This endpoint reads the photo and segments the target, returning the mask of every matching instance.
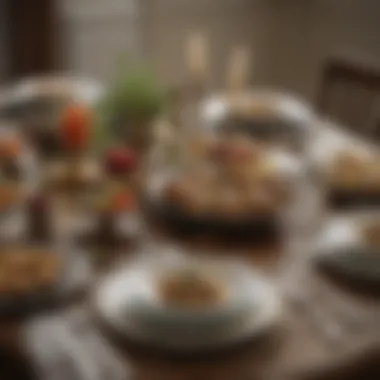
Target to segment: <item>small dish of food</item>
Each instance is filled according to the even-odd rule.
[[[184,311],[188,310],[192,311],[197,310],[207,309],[220,306],[225,301],[224,286],[218,280],[207,274],[193,268],[184,268],[163,277],[159,282],[158,286],[159,290],[158,292],[163,303],[169,307],[179,309]]]
[[[365,214],[336,218],[329,222],[323,230],[318,238],[316,246],[316,261],[321,267],[326,269],[333,273],[362,284],[367,283],[379,288],[380,282],[380,241],[379,237],[380,227],[380,220],[379,215],[375,214]]]
[[[291,202],[295,170],[292,174],[293,167],[280,167],[287,162],[280,156],[247,139],[236,138],[228,140],[222,139],[204,149],[202,155],[195,165],[188,168],[184,168],[182,172],[170,174],[164,179],[162,173],[154,174],[148,186],[147,203],[147,209],[158,213],[159,217],[180,229],[195,232],[225,234],[245,234],[259,238],[272,240],[278,231],[279,217]]]
[[[329,205],[335,208],[341,208],[345,209],[365,207],[373,207],[380,204],[380,172],[379,168],[380,158],[378,154],[367,152],[343,151],[335,155],[332,160],[328,163],[323,172],[324,181]]]
[[[0,250],[0,318],[26,317],[39,312],[56,307],[62,302],[84,290],[88,284],[91,274],[90,268],[86,258],[76,246],[61,244],[34,243],[29,241],[8,239],[4,241]]]
[[[52,296],[61,280],[63,272],[63,263],[60,256],[49,247],[28,247],[22,244],[2,247],[0,254],[0,316],[4,316],[27,312],[41,301]]]
[[[19,249],[13,248],[8,252],[2,252],[0,256],[0,292],[3,296],[24,295],[52,285],[58,279],[61,268],[61,264],[58,255],[52,253],[47,250],[38,249],[30,250],[20,247]]]
[[[119,333],[146,344],[165,349],[176,349],[185,351],[220,348],[243,341],[266,331],[277,321],[280,315],[280,299],[274,288],[260,275],[238,261],[226,260],[195,259],[186,256],[173,260],[166,260],[159,258],[140,261],[120,269],[111,275],[100,285],[95,294],[95,306],[102,319]]]

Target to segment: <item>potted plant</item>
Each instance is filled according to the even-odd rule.
[[[115,83],[105,96],[100,106],[101,116],[100,122],[103,133],[99,135],[100,142],[104,144],[109,138],[120,141],[120,138],[128,145],[141,152],[145,151],[150,147],[152,136],[152,122],[163,110],[165,103],[165,93],[153,71],[144,65],[126,65],[123,69],[116,77]]]

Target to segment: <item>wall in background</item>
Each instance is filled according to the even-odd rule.
[[[380,2],[376,0],[207,0],[200,1],[187,0],[139,0],[145,10],[142,15],[146,53],[153,58],[160,72],[168,81],[176,83],[182,81],[185,72],[183,61],[183,45],[188,32],[198,27],[207,33],[212,43],[213,65],[213,83],[219,87],[223,85],[223,72],[227,56],[231,47],[237,44],[245,44],[251,48],[255,56],[252,79],[256,83],[285,88],[313,100],[317,94],[323,62],[330,56],[338,54],[371,61],[380,68],[380,45],[377,40],[380,35]]]
[[[243,44],[250,48],[255,54],[255,78],[259,81],[265,80],[268,74],[267,59],[270,47],[265,41],[272,24],[271,8],[267,5],[267,0],[204,0],[200,1],[188,0],[141,0],[142,11],[142,25],[144,32],[144,48],[146,55],[153,59],[161,75],[173,84],[182,83],[186,73],[185,62],[185,45],[187,37],[192,31],[200,30],[207,36],[210,45],[212,68],[212,83],[217,86],[223,86],[224,75],[227,59],[232,47]]]
[[[8,48],[7,43],[7,35],[6,26],[7,24],[5,8],[5,2],[0,0],[0,84],[7,80],[8,64],[8,60],[9,56],[7,48]]]
[[[305,78],[306,85],[308,95],[311,96],[316,93],[320,78],[319,73],[321,65],[328,56],[337,55],[346,57],[376,67],[380,70],[380,46],[379,42],[380,30],[380,2],[377,0],[338,0],[332,1],[326,0],[312,1],[312,24],[310,42],[306,51],[308,58],[307,72]]]
[[[368,61],[380,67],[380,45],[377,40],[380,35],[380,1],[375,0],[164,0],[56,0],[61,18],[61,35],[60,64],[63,69],[105,80],[111,76],[118,58],[123,51],[132,55],[141,54],[141,46],[145,55],[153,59],[160,73],[170,84],[182,83],[185,74],[184,57],[184,42],[189,32],[199,27],[210,37],[213,66],[212,81],[215,87],[223,87],[226,60],[231,48],[239,44],[244,44],[251,48],[254,55],[254,66],[252,70],[252,82],[280,87],[299,93],[312,100],[317,92],[322,64],[328,56],[340,54]],[[4,2],[0,1],[0,81],[7,77],[7,57],[2,7]]]
[[[62,68],[80,74],[94,77],[103,80],[109,79],[115,68],[116,63],[120,56],[126,53],[134,55],[138,54],[140,41],[139,40],[138,6],[135,0],[58,0],[61,17],[61,38],[62,48],[60,60]]]
[[[290,0],[284,2],[280,0],[270,0],[273,18],[271,32],[268,38],[268,42],[271,46],[272,56],[267,58],[271,68],[270,76],[277,85],[290,89],[301,94],[312,101],[316,100],[321,77],[323,64],[330,56],[341,56],[377,67],[380,71],[380,45],[378,41],[380,34],[380,2],[376,0],[316,0],[312,1]]]

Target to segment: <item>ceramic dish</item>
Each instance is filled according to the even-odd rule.
[[[327,123],[321,123],[319,132],[316,134],[315,138],[308,147],[308,157],[310,165],[310,173],[324,192],[328,205],[336,209],[348,210],[359,209],[369,209],[380,204],[380,188],[375,187],[371,177],[359,179],[357,175],[351,175],[355,167],[350,170],[346,167],[342,174],[346,173],[344,178],[340,179],[339,175],[332,174],[332,170],[338,170],[332,165],[336,165],[337,159],[350,156],[359,160],[371,161],[371,157],[375,157],[379,154],[377,148],[342,130],[337,126]],[[349,177],[342,182],[348,172]],[[360,174],[365,174],[362,170]],[[368,181],[369,186],[365,185]]]
[[[310,162],[314,168],[314,172],[319,176],[323,176],[325,169],[328,165],[339,153],[349,151],[363,157],[367,157],[376,152],[376,147],[367,143],[355,136],[349,133],[337,125],[330,122],[321,120],[318,124],[318,128],[313,138],[309,143],[307,149],[308,154],[307,155]]]
[[[102,86],[93,80],[60,75],[55,76],[33,77],[24,80],[15,85],[3,93],[0,105],[0,111],[3,116],[9,118],[13,118],[20,121],[30,118],[35,119],[44,119],[49,118],[51,105],[57,105],[57,99],[74,101],[91,105],[95,103],[100,97],[102,93]]]
[[[134,266],[126,267],[109,276],[99,288],[96,294],[95,303],[102,319],[112,328],[123,335],[147,344],[163,348],[185,350],[216,348],[240,341],[262,332],[273,325],[278,319],[280,310],[280,303],[277,294],[270,284],[257,273],[252,272],[243,265],[235,262],[211,261],[181,259],[176,261],[155,260]],[[194,310],[182,310],[163,303],[158,290],[160,278],[165,275],[184,268],[185,265],[205,271],[219,279],[225,288],[226,292],[223,302],[214,307]]]
[[[290,206],[281,207],[275,214],[269,213],[245,214],[244,216],[224,218],[216,214],[205,214],[187,213],[173,204],[166,201],[164,196],[166,187],[178,174],[173,172],[161,173],[154,172],[148,181],[145,193],[143,194],[142,205],[147,214],[167,224],[180,232],[210,234],[222,236],[245,236],[261,242],[273,241],[273,237],[278,235],[283,217]],[[275,168],[279,180],[289,192],[291,194],[303,177],[305,169],[301,161],[294,156],[280,149],[267,150],[265,154],[268,156],[268,162]],[[290,198],[289,205],[293,202]]]
[[[315,259],[318,264],[332,272],[345,277],[349,279],[363,283],[368,283],[380,286],[380,249],[375,247],[367,242],[363,237],[362,229],[368,224],[379,220],[379,215],[371,214],[354,215],[340,218],[335,218],[328,223],[322,231],[316,243],[316,254]]]
[[[32,255],[39,250],[50,252],[57,260],[58,267],[55,276],[41,286],[37,287],[32,287],[28,290],[12,294],[8,293],[4,290],[0,295],[0,318],[24,317],[53,306],[60,302],[75,291],[87,284],[89,270],[88,263],[84,261],[83,257],[77,249],[63,245],[59,246],[41,245],[31,246],[24,242],[4,245],[0,255],[12,255],[12,250],[26,250],[28,255]],[[79,275],[77,270],[81,272]]]
[[[313,131],[314,116],[310,108],[304,103],[294,98],[288,94],[266,89],[258,89],[253,91],[230,97],[218,95],[208,98],[201,107],[201,114],[203,122],[209,130],[221,130],[245,132],[253,136],[266,139],[283,140],[288,140],[294,143],[298,146],[303,145],[309,133]]]
[[[61,144],[56,129],[57,123],[62,111],[68,104],[77,103],[82,105],[91,107],[96,103],[102,94],[102,89],[101,85],[92,80],[61,75],[54,76],[33,77],[20,82],[4,93],[0,106],[0,114],[3,118],[14,121],[20,130],[32,141],[38,152],[43,157],[48,158],[60,156],[62,152]]]

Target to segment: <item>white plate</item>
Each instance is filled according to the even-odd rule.
[[[347,217],[338,217],[332,219],[326,223],[316,241],[316,250],[321,253],[330,252],[337,250],[343,249],[347,247],[357,246],[360,241],[360,232],[358,229],[356,224],[357,222],[355,218],[354,219]]]
[[[283,92],[264,88],[265,89],[253,89],[240,95],[242,101],[252,103],[267,103],[273,110],[273,114],[278,116],[285,120],[285,121],[298,126],[305,131],[310,129],[313,125],[314,117],[313,113],[309,107],[303,102],[295,97]],[[214,95],[205,101],[205,102],[201,107],[201,116],[205,124],[208,128],[213,129],[225,119],[229,110],[230,102],[224,95]]]
[[[91,107],[100,99],[103,93],[103,87],[98,83],[93,80],[62,75],[50,76],[34,77],[21,81],[3,92],[0,96],[0,112],[4,118],[16,121],[21,127],[25,127],[24,119],[35,119],[39,122],[48,123],[55,119],[57,110],[54,102],[36,106],[35,102],[48,97],[60,99],[61,98],[71,100]]]
[[[60,93],[61,92],[69,94],[74,98],[72,99],[88,104],[92,104],[97,101],[102,94],[102,86],[94,80],[71,76],[57,75],[53,76],[31,77],[20,82],[13,87],[8,91],[4,101],[12,103],[26,101],[36,96]]]
[[[330,221],[325,227],[317,239],[315,246],[315,260],[323,265],[355,280],[362,280],[380,283],[380,252],[367,246],[361,237],[361,227],[369,221],[375,219],[379,220],[379,213],[363,213],[365,214],[335,218]]]
[[[359,138],[348,133],[331,123],[325,122],[320,122],[318,133],[316,133],[307,150],[308,156],[313,166],[317,169],[319,173],[323,173],[327,165],[341,152],[349,151],[364,157],[369,157],[376,152],[376,148],[359,139]]]
[[[197,349],[216,348],[238,342],[263,332],[274,324],[280,316],[280,301],[275,290],[265,279],[234,262],[203,261],[199,262],[189,261],[189,265],[199,265],[207,270],[211,270],[218,276],[222,276],[227,288],[227,299],[224,305],[219,308],[209,310],[204,313],[197,312],[186,314],[182,312],[164,307],[157,296],[156,289],[154,285],[156,276],[168,269],[183,265],[186,260],[156,260],[151,262],[123,268],[106,279],[100,286],[95,297],[95,304],[102,318],[113,328],[121,334],[147,344],[169,349],[192,350]]]

